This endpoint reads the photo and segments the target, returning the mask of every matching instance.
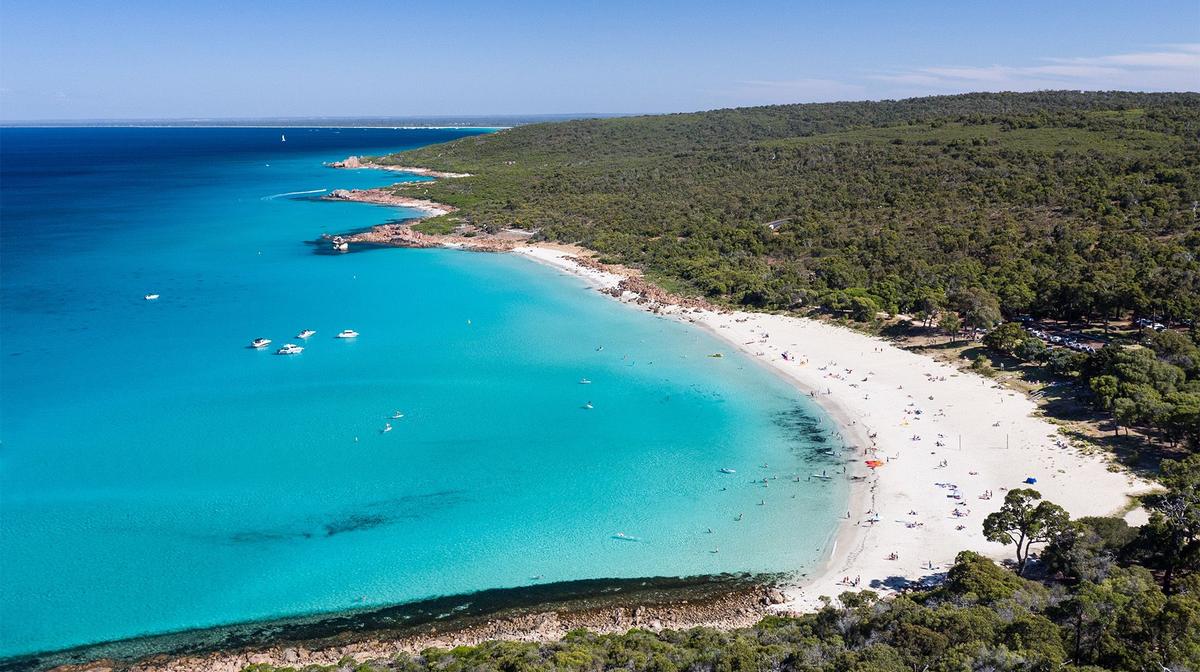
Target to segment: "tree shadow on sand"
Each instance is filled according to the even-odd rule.
[[[882,579],[874,579],[869,582],[868,587],[874,589],[884,589],[899,592],[928,589],[943,583],[947,577],[947,572],[931,572],[914,579],[896,575],[886,577]]]

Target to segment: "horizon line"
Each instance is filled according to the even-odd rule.
[[[125,126],[144,125],[167,126],[183,125],[220,127],[233,125],[250,126],[257,122],[276,127],[291,123],[307,121],[347,121],[372,122],[430,120],[428,121],[549,119],[568,120],[700,113],[720,110],[801,105],[818,105],[897,102],[931,98],[950,98],[975,95],[1031,94],[1042,93],[1119,93],[1157,95],[1199,95],[1200,90],[1082,89],[1064,89],[1048,88],[1032,90],[982,90],[889,98],[872,98],[754,104],[689,110],[622,112],[507,113],[373,115],[363,114],[204,117],[206,116],[31,119],[0,120],[0,127],[97,126]],[[471,124],[441,125],[411,124],[412,128],[497,127]]]
[[[179,125],[198,126],[248,126],[259,125],[263,127],[293,125],[316,127],[322,124],[305,122],[376,122],[381,126],[396,121],[396,127],[420,128],[493,127],[497,125],[483,123],[489,121],[512,121],[517,120],[607,118],[648,114],[663,114],[650,112],[625,113],[617,112],[579,112],[571,113],[485,114],[407,115],[303,115],[269,116],[189,117],[68,118],[0,120],[0,126],[9,127],[84,126],[171,126]],[[348,127],[336,123],[336,127]]]

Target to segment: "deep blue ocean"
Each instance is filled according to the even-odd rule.
[[[432,596],[582,578],[676,576],[734,571],[802,571],[822,559],[846,495],[838,483],[794,483],[789,477],[819,469],[819,410],[785,383],[704,332],[619,305],[566,275],[516,256],[440,250],[379,249],[337,256],[317,255],[309,240],[413,215],[405,210],[318,200],[321,190],[381,186],[403,178],[390,172],[330,170],[322,162],[451,140],[480,130],[201,128],[2,129],[0,138],[0,656],[203,626],[406,602]],[[317,330],[300,356],[275,356],[274,350],[305,328]],[[263,352],[245,347],[256,336],[275,341]],[[345,327],[361,332],[353,341],[332,338]]]

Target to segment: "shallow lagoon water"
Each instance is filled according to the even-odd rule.
[[[818,452],[830,423],[806,397],[708,333],[618,305],[571,277],[516,256],[437,250],[375,250],[336,256],[314,255],[313,238],[413,215],[405,210],[316,200],[318,190],[389,184],[397,174],[328,169],[321,162],[441,141],[478,131],[369,129],[286,129],[287,143],[279,143],[280,129],[2,129],[0,351],[0,656],[166,631],[410,601],[440,595],[571,579],[804,570],[823,557],[846,495],[841,483],[807,482],[802,476],[829,466]],[[272,351],[306,327],[317,330],[300,356],[275,356]],[[245,347],[258,336],[274,339],[267,352]],[[333,339],[345,327],[361,332],[358,340]]]

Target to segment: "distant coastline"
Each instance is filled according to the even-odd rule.
[[[61,119],[0,121],[0,128],[130,127],[263,128],[345,128],[442,129],[503,129],[526,124],[585,119],[631,116],[624,113],[591,113],[582,112],[558,114],[512,114],[449,116],[440,115],[327,117],[286,117],[135,119]]]
[[[16,129],[25,128],[41,129],[56,128],[193,128],[201,129],[210,128],[286,129],[304,129],[308,128],[331,129],[380,129],[403,130],[505,130],[513,126],[485,125],[397,125],[384,124],[370,125],[322,124],[271,124],[267,125],[249,124],[219,124],[141,123],[73,123],[65,122],[60,124],[40,123],[12,123],[0,124],[0,128]]]

